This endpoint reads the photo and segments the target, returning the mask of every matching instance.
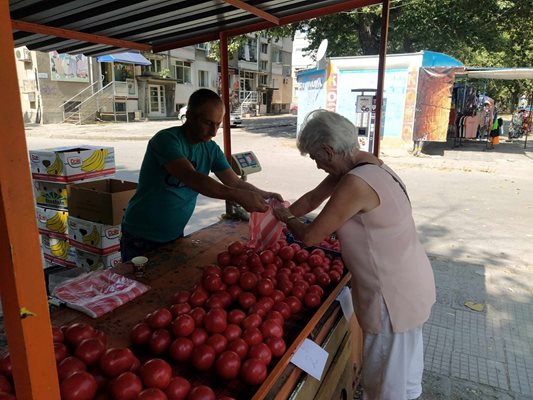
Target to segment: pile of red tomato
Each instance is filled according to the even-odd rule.
[[[313,309],[320,306],[326,289],[339,282],[344,271],[342,260],[327,255],[320,249],[309,251],[294,243],[289,245],[283,239],[269,249],[256,253],[237,241],[229,245],[227,250],[217,255],[217,263],[205,267],[201,279],[189,290],[178,291],[174,296],[169,307],[155,310],[130,331],[131,348],[107,348],[105,334],[89,325],[80,323],[53,329],[54,343],[62,400],[88,400],[96,398],[119,400],[232,400],[231,396],[216,392],[204,382],[224,381],[230,383],[235,380],[251,385],[260,385],[266,378],[269,365],[285,353],[287,345],[284,339],[284,323],[306,308]],[[0,360],[0,400],[14,400],[9,355]],[[210,373],[215,373],[217,378],[202,379]],[[183,376],[195,377],[190,381]]]

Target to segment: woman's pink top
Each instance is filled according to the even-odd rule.
[[[387,166],[365,165],[353,169],[349,173],[358,176],[374,189],[380,199],[380,205],[368,213],[358,213],[348,220],[337,232],[341,245],[344,262],[352,274],[352,292],[357,318],[364,331],[370,333],[377,333],[381,332],[380,309],[382,298],[388,310],[393,330],[396,333],[408,331],[424,323],[429,317],[436,295],[433,272],[427,256],[418,238],[414,222],[410,203],[400,184],[391,177],[390,173],[400,180]]]

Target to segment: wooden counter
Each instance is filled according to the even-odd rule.
[[[350,387],[356,384],[361,361],[362,334],[354,317],[349,324],[344,319],[338,302],[334,301],[338,293],[349,281],[350,276],[346,273],[338,285],[324,297],[322,306],[318,309],[291,318],[285,325],[287,345],[287,353],[269,368],[269,375],[264,383],[258,388],[244,387],[238,382],[217,384],[217,389],[240,399],[274,399],[278,400],[290,398],[311,399],[320,391],[320,383],[334,381],[342,387],[345,383]],[[147,254],[149,261],[146,266],[144,278],[134,278],[131,263],[122,264],[114,269],[120,273],[149,285],[151,289],[146,293],[133,301],[98,319],[92,319],[74,310],[62,309],[52,314],[52,319],[55,326],[77,322],[86,322],[103,331],[108,335],[108,347],[124,347],[129,345],[129,332],[134,325],[143,320],[147,313],[161,307],[169,307],[172,296],[177,290],[191,288],[201,276],[204,266],[216,262],[217,254],[225,250],[230,243],[236,240],[247,241],[248,229],[247,223],[224,220],[179,240],[152,253]],[[319,344],[327,342],[328,350],[330,354],[327,371],[332,370],[336,363],[331,361],[339,357],[337,350],[348,351],[350,356],[342,358],[343,366],[335,369],[335,375],[343,374],[345,382],[338,382],[337,377],[332,378],[326,373],[321,382],[314,380],[290,363],[290,359],[301,343],[307,336]],[[306,395],[297,395],[295,388]],[[204,380],[192,374],[196,380]],[[332,331],[336,332],[332,340]],[[307,388],[302,392],[302,387]],[[346,342],[350,344],[348,349]]]

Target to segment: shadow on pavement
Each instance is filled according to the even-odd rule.
[[[489,149],[485,139],[479,141],[470,139],[463,139],[461,142],[450,139],[446,142],[426,142],[423,146],[422,153],[426,155],[437,155],[442,156],[447,152],[451,151],[458,152],[487,152],[507,154],[525,155],[528,157],[532,157],[529,153],[533,152],[533,143],[531,143],[529,137],[526,148],[524,150],[524,139],[516,139],[512,141],[507,141],[506,137],[500,136],[500,144],[494,145],[494,149]]]
[[[243,120],[242,129],[247,132],[253,134],[259,134],[272,137],[292,138],[296,138],[296,116],[286,115],[288,116],[268,117],[256,118],[248,120]]]

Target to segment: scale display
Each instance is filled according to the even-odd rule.
[[[252,151],[247,151],[240,153],[232,154],[232,167],[237,175],[244,176],[261,171],[261,166],[258,159]]]

